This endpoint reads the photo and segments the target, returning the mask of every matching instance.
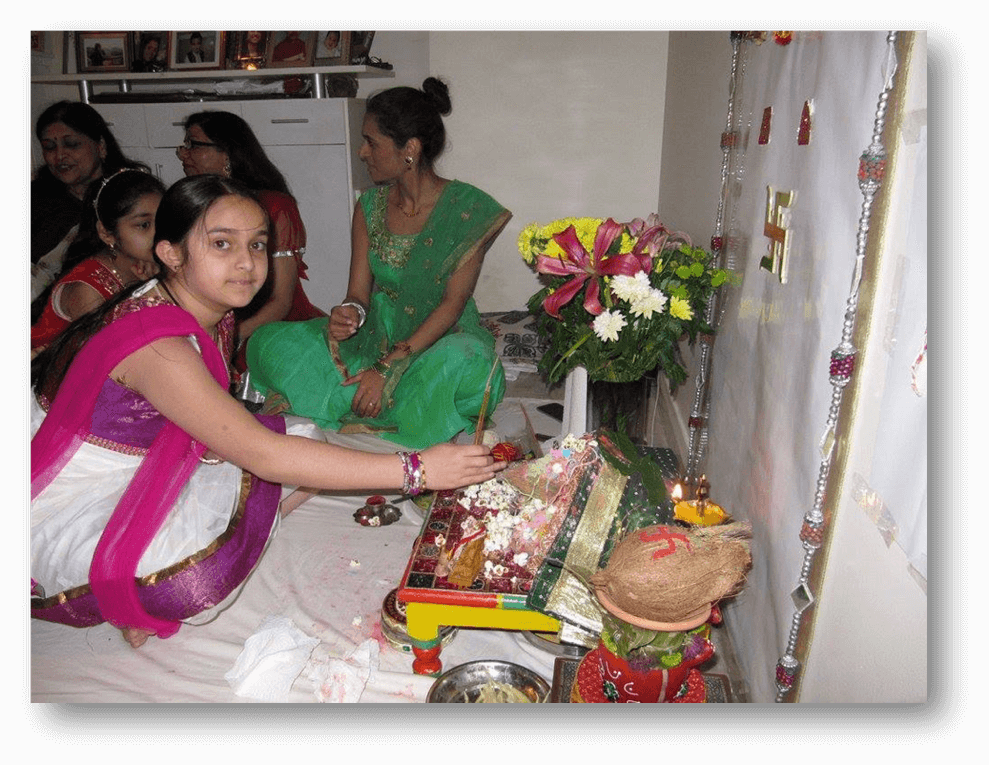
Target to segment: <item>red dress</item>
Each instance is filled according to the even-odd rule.
[[[305,227],[294,198],[290,195],[275,191],[260,191],[257,199],[265,209],[271,221],[274,236],[269,242],[269,279],[249,307],[247,315],[260,307],[270,298],[274,259],[280,257],[293,257],[296,261],[299,277],[288,314],[280,321],[303,321],[329,315],[309,302],[302,285],[303,280],[308,280],[307,267],[303,259],[307,240]],[[246,370],[246,344],[242,344],[233,362],[234,368],[241,373]]]
[[[56,308],[61,293],[66,285],[75,282],[82,282],[93,288],[106,300],[121,291],[124,285],[112,271],[95,258],[87,258],[80,263],[56,284],[51,293],[42,315],[31,329],[31,349],[48,345],[72,322],[62,314]]]

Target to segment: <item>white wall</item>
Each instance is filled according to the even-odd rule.
[[[517,234],[530,222],[546,223],[564,216],[612,217],[624,221],[657,211],[668,37],[667,32],[431,32],[429,36],[429,73],[449,80],[453,110],[447,121],[449,145],[438,166],[441,175],[458,178],[484,189],[515,214],[488,254],[475,294],[481,311],[522,308],[539,286],[534,273],[522,262],[517,249]]]
[[[830,352],[838,345],[855,262],[855,245],[862,200],[856,177],[859,156],[870,142],[887,50],[884,32],[799,34],[790,46],[751,45],[738,103],[740,124],[750,128],[739,195],[732,205],[743,244],[737,257],[743,284],[733,292],[713,350],[709,459],[704,466],[715,498],[739,519],[752,521],[754,566],[743,594],[726,609],[728,627],[748,681],[751,701],[768,702],[775,698],[774,666],[784,651],[794,610],[790,594],[798,584],[804,549],[798,537],[804,516],[813,506],[822,456],[818,445],[825,429],[832,390],[828,374]],[[816,623],[800,681],[800,702],[924,702],[927,692],[925,585],[913,577],[900,544],[888,544],[853,494],[856,475],[874,482],[873,442],[888,446],[880,460],[905,482],[919,480],[926,488],[926,462],[918,465],[911,445],[884,442],[879,415],[891,397],[883,389],[889,328],[907,303],[888,300],[902,250],[889,254],[889,272],[881,275],[871,261],[868,278],[882,282],[875,313],[889,323],[862,337],[857,378],[865,393],[855,402],[846,392],[841,447],[845,454],[843,491],[828,500],[832,546],[818,553],[819,563],[828,558],[823,584],[816,592]],[[661,210],[707,210],[714,225],[710,178],[695,177],[694,135],[704,135],[716,147],[726,119],[729,68],[719,72],[690,64],[706,55],[722,57],[730,50],[729,34],[675,33],[671,33],[670,86],[667,94]],[[762,233],[767,186],[798,191],[793,213],[790,279],[786,285],[758,266],[768,243]],[[795,140],[801,107],[807,98],[815,101],[812,144],[798,147]],[[899,174],[906,191],[894,204],[927,198],[924,177]],[[762,111],[773,106],[773,130],[769,145],[756,145]],[[676,416],[685,423],[691,401],[689,394],[673,401]],[[913,349],[920,339],[913,326],[894,341]],[[926,290],[920,281],[920,309],[926,322]],[[914,491],[912,507],[892,510],[917,511],[920,498]],[[923,232],[913,239],[926,248]],[[893,227],[907,224],[902,214]]]

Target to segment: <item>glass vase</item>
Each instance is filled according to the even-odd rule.
[[[588,421],[590,430],[603,429],[626,433],[634,443],[645,444],[648,440],[648,404],[652,381],[648,377],[630,382],[614,382],[598,380],[588,380]]]

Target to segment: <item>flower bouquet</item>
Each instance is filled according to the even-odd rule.
[[[713,332],[704,319],[705,308],[715,289],[729,279],[729,271],[712,267],[712,254],[692,245],[687,235],[667,229],[653,214],[647,220],[637,219],[625,224],[594,218],[565,218],[543,226],[533,223],[524,228],[517,241],[522,258],[546,279],[546,286],[531,297],[527,308],[536,317],[537,333],[550,344],[538,367],[551,384],[557,382],[576,366],[585,366],[591,381],[626,382],[637,381],[658,368],[666,375],[673,390],[687,378],[679,353],[679,341],[685,337],[694,342],[698,333]]]

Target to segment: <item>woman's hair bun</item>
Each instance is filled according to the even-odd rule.
[[[422,90],[429,100],[434,106],[439,114],[443,116],[450,114],[452,107],[449,91],[447,84],[441,80],[435,77],[429,77],[423,81]]]

